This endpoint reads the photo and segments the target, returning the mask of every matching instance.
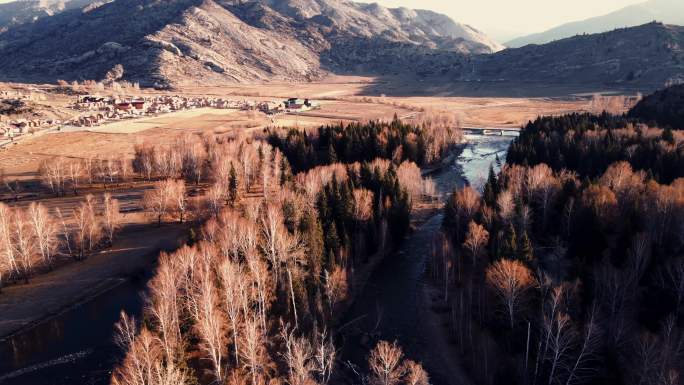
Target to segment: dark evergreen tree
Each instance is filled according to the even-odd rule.
[[[529,237],[527,231],[524,231],[519,244],[520,245],[519,249],[518,254],[522,260],[529,263],[534,261],[534,254],[532,245]]]
[[[502,255],[506,258],[515,258],[518,253],[518,243],[515,229],[512,223],[506,229],[504,236]]]
[[[230,205],[234,205],[238,201],[239,195],[239,191],[238,180],[236,171],[232,162],[231,161],[231,165],[229,177],[229,186],[228,196]]]
[[[495,207],[497,199],[499,193],[498,180],[495,172],[491,164],[489,168],[489,173],[487,181],[484,186],[483,193],[483,199],[487,205],[491,207]]]

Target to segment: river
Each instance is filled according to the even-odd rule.
[[[422,363],[429,374],[432,385],[466,385],[470,382],[458,363],[458,356],[445,337],[439,319],[433,313],[428,302],[425,273],[427,258],[433,237],[440,229],[443,216],[440,212],[425,222],[405,240],[398,252],[385,258],[371,275],[363,291],[344,318],[342,324],[344,339],[342,357],[345,376],[350,383],[359,383],[355,373],[366,373],[366,359],[369,351],[378,340],[397,341],[407,357]],[[443,199],[455,189],[467,183],[480,191],[486,179],[490,165],[496,167],[496,157],[505,162],[506,151],[513,136],[473,136],[466,136],[468,143],[454,163],[433,176]]]
[[[122,354],[113,342],[114,327],[121,310],[140,318],[143,305],[141,297],[147,278],[126,281],[115,288],[30,329],[0,342],[0,385],[108,385],[112,369]],[[425,284],[423,279],[427,249],[433,234],[438,230],[441,223],[441,213],[427,221],[407,239],[399,253],[384,260],[372,275],[364,291],[346,316],[350,326],[359,330],[358,336],[371,334],[379,338],[398,341],[410,357],[425,363],[435,385],[461,384],[460,374],[447,355],[433,353],[448,348],[437,327],[425,327],[426,320],[420,316],[426,309],[420,286]],[[456,161],[434,176],[439,190],[444,196],[467,181],[476,188],[480,188],[497,154],[503,162],[511,136],[474,136],[467,136],[469,142]],[[347,339],[342,357],[356,366],[363,367],[363,361],[368,349],[358,341]]]
[[[14,336],[0,343],[0,385],[83,385],[108,384],[112,368],[121,357],[121,353],[113,342],[114,324],[118,321],[121,310],[131,314],[140,315],[142,311],[142,298],[140,294],[144,290],[146,279],[129,280],[89,301],[48,320],[31,329]]]

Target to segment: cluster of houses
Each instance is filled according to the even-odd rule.
[[[60,120],[52,119],[26,119],[4,120],[0,120],[0,136],[6,139],[13,139],[21,135],[38,131],[57,127],[62,123]]]
[[[0,99],[19,98],[17,97],[23,96],[18,91],[12,90],[0,90]]]
[[[257,104],[257,109],[267,114],[292,113],[309,111],[311,110],[320,108],[320,104],[308,99],[290,98],[281,102],[261,102]]]
[[[31,87],[25,90],[20,90],[10,89],[0,90],[0,99],[30,100],[38,101],[45,100],[45,93],[36,88]]]
[[[234,109],[256,109],[256,102],[231,100],[220,98],[202,97],[166,96],[140,97],[121,99],[89,95],[79,97],[73,108],[79,111],[94,113],[90,114],[84,114],[68,123],[75,126],[90,126],[97,125],[106,121],[134,118],[144,116],[155,116],[161,114],[199,108]]]
[[[0,115],[0,138],[7,140],[12,140],[21,135],[47,129],[54,128],[60,125],[62,122],[56,119],[22,118],[11,118],[6,115]],[[44,100],[46,95],[34,87],[27,90],[16,90],[12,89],[0,90],[0,101],[7,101],[11,102],[31,100]]]
[[[69,121],[62,121],[54,119],[18,119],[10,120],[0,116],[0,137],[11,140],[21,135],[47,129],[56,128],[67,125],[82,127],[96,126],[108,121],[134,118],[144,116],[155,116],[161,114],[198,108],[235,109],[240,110],[257,110],[269,115],[302,112],[320,108],[319,104],[308,99],[290,98],[284,101],[260,101],[236,100],[208,97],[165,96],[137,97],[122,99],[93,95],[81,95],[71,107],[80,112],[80,116]],[[0,99],[17,98],[26,98],[27,94],[12,90],[0,90]]]
[[[86,113],[67,123],[71,125],[81,127],[95,126],[107,121],[134,118],[144,116],[155,116],[161,114],[198,108],[235,109],[242,110],[258,110],[268,114],[275,114],[283,112],[298,112],[319,108],[318,104],[308,99],[302,99],[292,98],[282,102],[259,102],[244,100],[237,100],[209,97],[161,96],[121,99],[89,95],[84,95],[79,97],[73,108]]]

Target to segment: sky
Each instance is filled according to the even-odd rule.
[[[580,20],[609,13],[629,5],[646,2],[643,0],[357,0],[364,2],[376,2],[384,6],[428,9],[449,15],[457,22],[465,23],[485,32],[493,38],[503,43],[513,38],[537,32],[541,32],[567,22]]]

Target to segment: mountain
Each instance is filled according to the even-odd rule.
[[[452,49],[459,46],[461,40],[479,44],[486,47],[484,51],[495,52],[504,49],[502,45],[494,41],[481,32],[467,25],[457,23],[447,16],[428,10],[416,10],[405,8],[386,8],[376,3],[368,4],[334,0],[265,0],[264,3],[274,10],[280,13],[300,22],[319,21],[345,31],[368,38],[381,35],[391,36],[395,41],[410,41],[422,44],[427,44],[431,48]]]
[[[523,83],[607,86],[612,86],[641,89],[657,89],[669,84],[684,81],[684,27],[667,25],[659,23],[650,23],[637,27],[627,28],[599,34],[577,36],[542,45],[530,45],[515,49],[507,49],[492,55],[480,55],[467,59],[465,66],[456,76],[458,80],[474,82],[499,82],[503,81]]]
[[[620,28],[636,26],[655,21],[676,25],[684,25],[684,0],[651,0],[646,2],[626,7],[609,14],[580,21],[568,23],[543,32],[514,39],[504,44],[508,47],[516,48],[531,44],[544,44],[552,41],[583,34],[601,33]]]
[[[37,81],[100,79],[117,64],[123,65],[125,79],[159,87],[186,82],[209,81],[312,80],[331,71],[340,72],[374,71],[381,74],[413,71],[438,65],[430,62],[430,55],[457,60],[463,55],[491,53],[501,47],[473,28],[454,22],[447,17],[430,11],[385,8],[375,4],[364,4],[341,0],[115,0],[105,3],[94,3],[83,8],[66,9],[57,14],[14,26],[0,34],[0,80]]]
[[[459,82],[466,85],[498,87],[502,84],[564,85],[579,89],[610,87],[651,90],[684,80],[684,27],[655,23],[598,34],[577,36],[539,45],[496,51],[499,47],[477,31],[434,12],[385,7],[342,0],[112,0],[64,10],[56,14],[13,26],[0,33],[0,81],[53,82],[59,79],[69,80],[104,79],[113,68],[123,66],[123,80],[140,82],[144,86],[167,87],[185,84],[268,81],[309,81],[321,78],[330,73],[375,75],[413,80],[423,78],[442,85]]]
[[[34,22],[41,18],[52,16],[67,10],[82,8],[95,2],[95,0],[22,0],[20,1],[0,4],[0,32],[4,32],[9,28],[22,24]]]
[[[672,86],[656,92],[643,98],[639,103],[629,111],[629,116],[637,118],[649,122],[655,122],[665,127],[670,127],[684,130],[684,84]]]

